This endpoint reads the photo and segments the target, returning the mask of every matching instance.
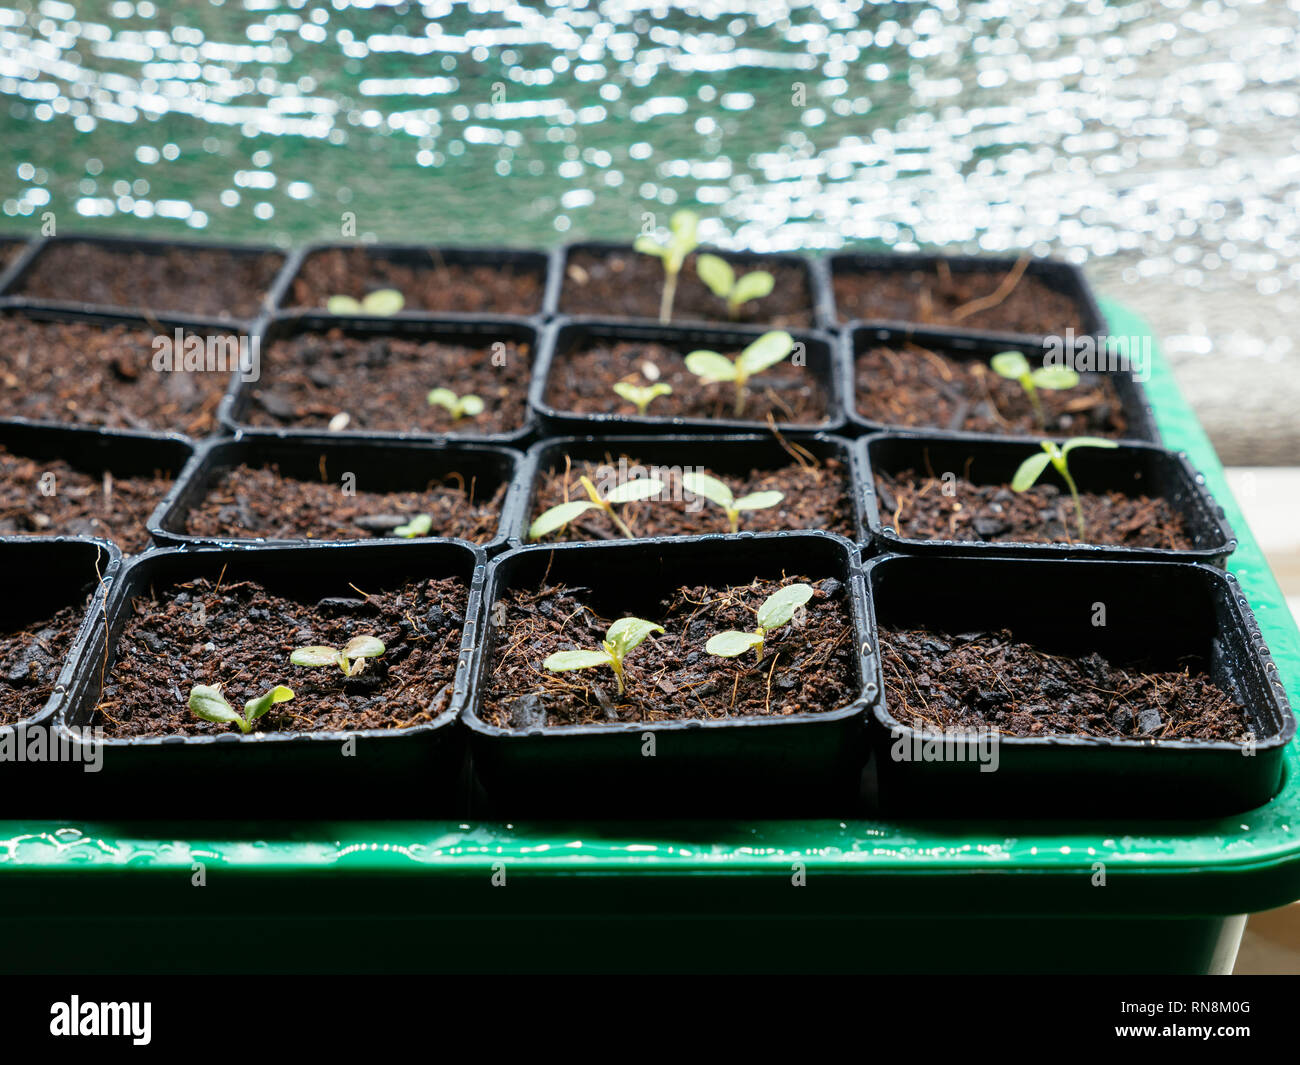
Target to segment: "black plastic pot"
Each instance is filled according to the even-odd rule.
[[[194,445],[186,438],[176,434],[153,434],[79,427],[49,427],[0,421],[0,445],[13,454],[37,461],[61,460],[86,474],[97,476],[107,472],[119,477],[151,476],[159,473],[175,478],[195,453]]]
[[[539,329],[530,319],[502,316],[449,317],[432,315],[375,317],[329,315],[315,312],[303,314],[283,313],[261,321],[258,334],[263,369],[259,381],[236,381],[220,412],[220,420],[227,430],[237,433],[246,431],[287,439],[321,436],[321,428],[279,428],[249,425],[244,419],[256,392],[274,372],[270,356],[274,342],[306,332],[323,332],[340,329],[350,336],[394,336],[412,340],[487,346],[500,340],[528,344],[533,360],[533,374],[539,364]],[[470,431],[440,434],[414,431],[346,430],[331,434],[341,439],[362,439],[396,441],[471,442],[523,446],[533,438],[536,418],[524,397],[524,424],[508,432],[483,434]]]
[[[857,402],[856,369],[858,358],[868,347],[883,344],[916,344],[957,360],[988,362],[994,355],[1007,350],[1021,351],[1033,367],[1042,365],[1045,357],[1045,347],[1032,341],[1012,341],[985,334],[956,335],[952,332],[882,326],[856,325],[844,331],[841,338],[844,354],[840,364],[845,375],[841,382],[850,421],[858,433],[890,430],[899,432],[930,433],[961,439],[1037,439],[1028,435],[1013,434],[1001,435],[949,429],[943,426],[910,426],[886,424],[865,417],[859,411]],[[1124,439],[1158,443],[1160,436],[1145,390],[1131,373],[1115,370],[1097,372],[1111,380],[1119,397],[1128,426]]]
[[[0,302],[3,302],[3,295],[11,279],[22,270],[34,247],[39,242],[18,234],[0,234]]]
[[[455,722],[465,700],[471,655],[475,644],[485,558],[481,551],[451,540],[349,546],[326,544],[238,551],[200,548],[154,550],[125,566],[107,601],[107,625],[90,625],[79,648],[75,674],[59,709],[59,726],[85,726],[93,720],[105,670],[112,670],[117,642],[137,596],[200,576],[256,580],[278,594],[310,600],[341,596],[420,578],[457,576],[467,584],[468,604],[451,701],[435,721],[405,729],[300,733],[220,734],[103,740],[103,770],[80,781],[79,807],[140,816],[184,815],[195,819],[253,815],[268,819],[279,817],[381,816],[394,819],[457,814],[464,746]]]
[[[775,265],[796,267],[804,270],[809,294],[809,321],[804,331],[813,328],[818,322],[820,309],[832,298],[825,288],[826,274],[815,267],[815,260],[801,254],[740,252],[701,246],[693,254],[713,254],[721,257],[733,265],[738,274]],[[547,316],[588,317],[562,308],[562,303],[570,257],[575,253],[582,252],[600,255],[620,252],[630,255],[640,254],[629,244],[605,241],[573,242],[556,249],[544,306]],[[674,318],[671,325],[689,324],[697,326],[726,328],[726,321]],[[621,321],[650,322],[659,325],[657,317],[644,318],[617,318]],[[761,327],[763,323],[751,323],[749,327]],[[616,318],[611,312],[607,317]]]
[[[504,267],[509,266],[515,274],[533,274],[541,280],[538,305],[527,312],[519,312],[518,317],[541,318],[549,289],[553,257],[549,252],[523,249],[479,247],[441,247],[425,244],[363,244],[338,242],[311,244],[299,250],[290,265],[285,283],[281,286],[275,306],[303,313],[327,313],[324,308],[304,307],[293,303],[292,286],[310,256],[326,251],[364,249],[369,257],[407,267],[433,269],[443,265]],[[481,312],[408,308],[391,317],[406,319],[438,318],[477,321],[485,317]]]
[[[186,514],[203,500],[212,481],[228,468],[245,463],[257,467],[275,464],[285,477],[319,482],[322,463],[335,481],[346,472],[355,475],[357,489],[376,493],[417,491],[456,472],[475,483],[477,496],[492,496],[503,482],[509,485],[495,536],[478,547],[491,554],[505,546],[508,532],[518,525],[519,498],[524,489],[517,476],[524,459],[513,449],[483,445],[442,446],[411,441],[391,442],[321,436],[285,439],[256,432],[231,440],[216,440],[204,445],[151,517],[149,526],[157,542],[169,545],[199,544],[233,546],[303,543],[255,537],[212,539],[185,533]],[[353,541],[326,541],[335,544],[347,542],[371,543],[378,539],[396,539],[378,534]],[[441,539],[435,528],[430,537]]]
[[[777,817],[846,815],[854,811],[865,752],[865,708],[877,692],[877,662],[866,647],[867,611],[856,553],[847,540],[824,533],[771,534],[531,547],[510,551],[491,562],[485,591],[484,632],[464,719],[470,729],[474,769],[486,797],[483,814],[513,818],[553,816],[618,817]],[[654,619],[666,593],[692,583],[731,584],[796,573],[814,580],[833,578],[845,582],[861,653],[857,656],[862,696],[827,713],[771,718],[569,726],[511,730],[484,723],[477,714],[497,651],[493,606],[507,589],[561,583],[588,588],[591,608],[614,616],[630,613]],[[643,756],[644,745],[654,736],[655,756]]]
[[[175,248],[190,253],[200,250],[226,252],[241,258],[268,255],[279,256],[280,262],[276,277],[261,297],[259,312],[248,316],[226,315],[194,316],[204,322],[220,324],[232,329],[245,327],[268,309],[274,307],[288,280],[285,271],[287,257],[284,251],[269,246],[98,236],[70,234],[46,238],[34,245],[0,287],[0,295],[18,298],[30,306],[89,313],[115,312],[136,317],[146,310],[158,317],[175,318],[186,314],[188,309],[181,307],[150,307],[146,305],[129,306],[88,303],[72,299],[35,298],[22,292],[23,279],[40,256],[51,248],[68,244],[97,244],[114,251],[160,254]]]
[[[865,319],[849,316],[836,304],[833,283],[837,276],[876,273],[891,273],[929,268],[943,262],[955,274],[975,272],[988,275],[992,287],[1017,264],[1017,258],[995,258],[972,256],[946,256],[922,253],[852,252],[831,255],[824,260],[826,277],[822,289],[823,301],[818,308],[818,325],[823,328],[845,325],[869,325],[901,329],[913,328],[948,337],[985,337],[1006,347],[1029,341],[1041,347],[1042,335],[953,326],[946,326],[881,318]],[[1076,335],[1095,335],[1107,332],[1107,322],[1081,270],[1072,264],[1050,259],[1032,259],[1024,275],[1074,299],[1080,310],[1083,325]]]
[[[1119,492],[1165,499],[1182,517],[1194,546],[1189,550],[1086,544],[935,540],[902,537],[889,523],[891,514],[882,515],[874,475],[908,470],[933,471],[937,477],[948,471],[981,486],[1009,484],[1022,461],[1040,451],[1039,445],[988,438],[959,441],[947,436],[881,433],[857,441],[861,464],[865,523],[878,550],[885,552],[986,556],[1004,554],[1020,557],[1078,557],[1128,560],[1199,561],[1221,566],[1236,547],[1235,536],[1225,516],[1186,457],[1151,444],[1125,443],[1115,449],[1081,448],[1070,453],[1070,470],[1081,492]],[[1042,479],[1066,490],[1060,478],[1049,466]]]
[[[1283,755],[1297,728],[1274,664],[1235,579],[1203,564],[953,558],[889,555],[868,562],[866,572],[871,607],[873,647],[880,648],[879,628],[903,624],[949,632],[1009,629],[1017,637],[1056,653],[1084,655],[1096,651],[1115,663],[1143,659],[1175,669],[1190,655],[1203,661],[1213,681],[1245,705],[1256,739],[1252,752],[1235,743],[1058,735],[1028,738],[997,736],[997,770],[983,772],[977,760],[918,760],[918,742],[935,734],[899,724],[886,689],[873,707],[875,760],[882,806],[889,814],[957,818],[993,813],[1025,818],[1096,817],[1210,817],[1257,807],[1276,794],[1282,781]],[[1105,606],[1105,625],[1093,625],[1099,603]]]
[[[642,417],[607,413],[580,414],[552,407],[547,399],[549,379],[557,360],[592,340],[655,342],[679,348],[683,355],[697,349],[725,351],[744,347],[767,331],[759,329],[692,327],[627,324],[591,318],[561,318],[547,324],[543,331],[540,354],[534,370],[530,402],[547,434],[626,433],[656,434],[671,430],[693,433],[755,432],[769,429],[764,422],[733,418]],[[841,357],[835,338],[819,332],[795,331],[790,334],[806,347],[806,372],[812,374],[826,396],[827,418],[819,423],[776,423],[782,432],[838,432],[845,424],[843,378],[838,362]]]
[[[772,435],[736,434],[723,436],[596,436],[548,438],[531,446],[521,477],[522,486],[517,506],[512,512],[514,523],[507,532],[513,547],[528,544],[527,531],[533,517],[536,484],[541,474],[563,468],[564,456],[584,461],[604,462],[607,455],[631,454],[646,465],[687,469],[703,465],[724,476],[745,476],[754,469],[778,469],[796,463],[790,452]],[[833,457],[842,461],[847,468],[855,528],[854,538],[861,542],[865,536],[864,492],[858,462],[858,453],[848,440],[829,434],[800,437],[796,444],[820,461]],[[719,517],[722,528],[716,531],[725,533],[725,520]]]

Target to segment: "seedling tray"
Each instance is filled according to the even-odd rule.
[[[228,821],[197,823],[186,805],[167,798],[142,819],[123,821],[92,805],[61,821],[48,808],[0,824],[0,932],[6,945],[4,967],[18,971],[429,971],[736,971],[1206,972],[1230,970],[1246,914],[1300,898],[1300,759],[1293,741],[1283,752],[1285,780],[1277,797],[1259,808],[1231,816],[1170,819],[1123,815],[1037,820],[1006,817],[896,818],[616,822],[592,813],[568,821],[357,818],[286,822],[231,806]],[[1293,704],[1300,694],[1300,640],[1274,579],[1230,494],[1213,450],[1157,353],[1147,390],[1167,446],[1188,452],[1240,537],[1228,565],[1252,608]],[[1111,333],[1149,336],[1146,325],[1114,303],[1105,307]]]

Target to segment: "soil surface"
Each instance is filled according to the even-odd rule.
[[[907,725],[937,729],[988,727],[1012,736],[1080,735],[1120,738],[1244,741],[1249,727],[1243,708],[1212,682],[1198,665],[1189,661],[1181,671],[1150,671],[1141,663],[1114,665],[1095,652],[1079,658],[1045,653],[1032,645],[1016,641],[1008,631],[953,634],[911,629],[881,630],[880,641],[887,705],[894,718]]]
[[[675,592],[652,618],[667,630],[650,636],[625,659],[626,694],[618,697],[613,674],[608,668],[553,673],[540,665],[554,651],[598,648],[613,618],[597,616],[585,604],[587,589],[558,586],[509,591],[503,599],[507,620],[498,628],[489,683],[479,715],[490,724],[513,729],[564,725],[784,716],[832,711],[852,702],[859,694],[855,665],[856,641],[843,586],[835,579],[812,581],[793,577],[719,589],[693,585]],[[757,609],[779,586],[803,582],[818,589],[801,619],[768,634],[763,660],[756,662],[752,652],[734,660],[706,654],[703,646],[717,631],[753,629]]]
[[[416,266],[391,261],[364,248],[319,250],[306,258],[285,299],[286,305],[297,308],[324,308],[331,296],[344,295],[359,300],[374,290],[395,289],[404,295],[404,311],[459,312],[528,315],[540,312],[544,290],[543,273],[504,261],[496,265],[471,265],[443,262],[435,248],[429,248],[428,264]]]
[[[451,695],[468,597],[465,585],[455,578],[414,582],[397,589],[306,603],[273,595],[254,582],[226,580],[215,583],[205,578],[161,590],[154,599],[138,597],[121,636],[93,724],[102,724],[108,737],[205,735],[238,729],[197,719],[187,708],[191,686],[218,683],[236,712],[278,683],[292,687],[296,698],[275,706],[257,722],[257,731],[317,731],[404,728],[429,722],[446,709]],[[338,667],[304,668],[289,664],[292,650],[313,644],[340,647],[357,635],[374,635],[386,644],[386,654],[370,660],[362,673],[348,679]]]
[[[1112,491],[1104,493],[1079,492],[1088,536],[1079,542],[1075,506],[1068,490],[1041,481],[1022,493],[1013,492],[1008,484],[976,484],[957,476],[946,486],[941,479],[909,469],[894,474],[877,473],[875,478],[882,523],[908,538],[924,540],[949,539],[968,541],[1046,543],[1088,543],[1118,546],[1191,550],[1194,546],[1181,514],[1164,499]]]
[[[566,455],[552,469],[541,471],[534,487],[534,503],[529,523],[546,510],[567,501],[588,498],[578,479],[587,475],[603,494],[629,476],[654,476],[665,484],[659,498],[615,507],[620,517],[638,537],[696,535],[731,531],[725,512],[715,504],[699,497],[687,497],[680,475],[691,470],[717,478],[729,486],[736,498],[758,491],[781,491],[786,499],[772,508],[741,512],[741,531],[766,532],[786,530],[822,529],[854,539],[856,534],[849,473],[844,463],[834,458],[801,464],[792,458],[789,465],[775,469],[752,469],[743,476],[725,475],[705,466],[671,467],[654,465],[626,455],[607,454],[602,462],[570,461]],[[604,511],[594,509],[545,539],[549,541],[619,539],[624,537]]]
[[[1042,435],[1030,401],[1019,383],[999,376],[981,359],[960,359],[910,344],[900,348],[877,346],[865,350],[856,358],[855,383],[857,410],[862,417],[891,426],[922,427],[1003,435]],[[1046,434],[1067,436],[1082,435],[1122,438],[1129,429],[1122,402],[1113,382],[1105,375],[1084,371],[1076,388],[1055,391],[1037,390],[1045,412]]]
[[[829,397],[809,366],[796,366],[789,359],[750,379],[747,386],[747,398],[742,415],[734,414],[735,388],[728,383],[706,385],[685,367],[685,356],[696,348],[679,349],[654,342],[593,340],[589,346],[566,354],[557,353],[551,366],[545,401],[557,411],[584,414],[615,414],[638,418],[637,408],[614,392],[611,386],[619,380],[643,387],[657,382],[669,385],[674,392],[654,399],[647,409],[647,418],[735,419],[766,423],[770,415],[778,424],[820,425],[828,421]],[[727,348],[719,353],[734,360],[742,349]]]
[[[955,271],[942,264],[909,270],[836,270],[832,283],[839,320],[858,319],[897,320],[926,324],[1038,335],[1062,335],[1070,328],[1077,334],[1085,332],[1084,314],[1076,301],[1016,266],[1009,272],[1000,268],[995,270]]]
[[[360,491],[345,496],[336,477],[314,481],[284,476],[276,465],[255,467],[243,464],[221,471],[209,485],[202,502],[185,515],[184,530],[189,535],[216,538],[257,537],[280,540],[340,540],[393,535],[393,529],[424,513],[433,519],[430,536],[458,537],[482,544],[496,535],[501,507],[508,485],[503,483],[489,494],[473,479],[452,474],[417,491],[384,493]]]
[[[16,241],[0,240],[0,272],[12,263],[25,248],[25,243],[21,241]]]
[[[14,455],[0,445],[0,535],[47,535],[96,536],[114,541],[128,554],[145,549],[151,541],[145,523],[171,485],[172,477],[160,471],[152,476],[117,477],[112,472],[92,476],[59,460],[38,460]],[[50,486],[51,495],[42,490],[42,483]]]
[[[0,406],[5,416],[112,428],[179,432],[197,438],[208,434],[216,427],[216,410],[230,382],[230,374],[222,372],[162,372],[154,370],[154,330],[120,326],[108,327],[78,322],[39,322],[16,315],[0,315]]]
[[[243,414],[249,424],[266,427],[325,428],[341,413],[349,415],[345,429],[393,432],[452,433],[478,436],[510,432],[525,425],[532,353],[528,344],[503,341],[503,356],[493,352],[493,345],[473,346],[388,336],[353,337],[336,328],[323,333],[309,332],[274,342],[264,355],[262,379]],[[449,412],[426,401],[429,390],[445,386],[460,395],[475,394],[486,403],[483,414],[454,421]]]
[[[86,612],[88,601],[62,608],[46,620],[29,625],[18,631],[0,631],[0,726],[11,725],[34,715],[45,705],[53,691],[60,671]]]
[[[70,242],[47,245],[32,263],[15,292],[30,297],[201,316],[223,316],[246,319],[256,317],[285,259],[280,253],[237,255],[223,250],[181,246],[156,252],[120,250],[89,242]]]
[[[661,259],[629,250],[607,252],[575,251],[568,256],[559,309],[565,314],[658,319],[665,275]],[[772,262],[758,257],[723,255],[739,276],[759,268],[772,274],[776,284],[769,296],[743,304],[738,318],[730,318],[725,301],[717,297],[698,277],[695,267],[696,255],[687,258],[679,277],[672,313],[672,322],[691,321],[737,322],[788,328],[806,328],[813,324],[813,297],[806,267]]]

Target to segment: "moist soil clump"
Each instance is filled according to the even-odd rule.
[[[455,578],[415,581],[395,589],[304,602],[275,595],[255,582],[200,578],[135,598],[93,719],[110,737],[195,736],[232,731],[232,727],[199,720],[188,710],[188,694],[194,684],[219,685],[235,710],[279,683],[293,688],[295,699],[276,705],[256,723],[257,732],[403,729],[430,722],[446,709],[451,698],[468,594],[463,582]],[[337,667],[303,668],[289,664],[293,649],[313,645],[341,647],[360,634],[376,636],[387,646],[384,655],[367,660],[364,670],[350,679]]]
[[[513,589],[504,596],[505,622],[499,628],[481,717],[490,724],[512,729],[567,725],[777,717],[828,712],[850,704],[857,696],[854,631],[843,585],[836,579],[813,581],[793,577],[720,588],[697,585],[674,591],[651,617],[667,631],[647,638],[625,659],[626,693],[620,697],[610,669],[551,673],[540,665],[554,651],[598,649],[613,618],[599,616],[586,605],[587,589],[554,585],[535,590]],[[817,590],[797,620],[768,634],[761,662],[751,652],[734,660],[707,654],[703,648],[711,635],[728,630],[753,631],[757,609],[779,586],[803,582]]]
[[[300,308],[324,308],[331,296],[344,295],[359,301],[374,290],[393,289],[403,293],[403,311],[492,313],[527,316],[540,312],[545,280],[540,272],[505,262],[496,265],[480,264],[446,263],[430,248],[428,264],[419,266],[391,261],[362,249],[326,249],[309,255],[292,283],[286,304]]]
[[[264,360],[262,382],[251,398],[246,416],[252,426],[321,429],[346,413],[345,430],[440,434],[495,435],[520,429],[526,422],[526,399],[532,356],[529,344],[505,342],[500,353],[489,343],[475,346],[390,336],[352,336],[337,328],[322,332],[308,332],[275,342]],[[455,420],[445,408],[427,403],[429,390],[445,386],[460,396],[477,394],[486,404],[482,415]]]
[[[124,250],[88,242],[53,243],[42,250],[27,269],[16,292],[28,297],[208,317],[254,318],[260,313],[264,301],[285,259],[279,253],[237,254],[216,248],[178,247],[154,251]]]
[[[939,478],[908,469],[894,474],[879,473],[874,476],[882,524],[909,539],[1039,543],[1086,543],[1113,546],[1189,550],[1195,547],[1182,516],[1166,499],[1118,492],[1079,493],[1088,537],[1080,541],[1074,504],[1069,492],[1049,483],[1040,483],[1019,494],[1005,484],[975,484],[959,476],[945,485]]]
[[[428,484],[423,491],[341,493],[337,480],[312,481],[285,476],[275,464],[260,468],[243,464],[222,471],[209,485],[203,500],[186,515],[184,529],[188,535],[217,539],[254,537],[275,540],[341,540],[394,535],[394,530],[422,513],[433,518],[429,536],[460,538],[483,544],[496,535],[501,507],[508,485],[502,484],[487,494],[474,479],[454,474]]]
[[[857,408],[861,417],[886,425],[984,433],[998,435],[1043,435],[1123,437],[1129,428],[1115,384],[1104,374],[1082,372],[1077,387],[1057,391],[1037,390],[1044,409],[1046,429],[1039,427],[1031,402],[1018,382],[1003,378],[979,359],[958,359],[911,344],[899,348],[876,346],[862,352],[856,360],[855,385]]]
[[[48,619],[27,625],[16,631],[0,630],[0,726],[12,725],[32,716],[42,709],[53,692],[61,669],[86,612],[86,601],[60,609]]]
[[[565,314],[658,319],[665,276],[661,259],[627,250],[603,252],[575,250],[568,256],[559,309]],[[738,275],[761,269],[773,275],[775,285],[769,296],[743,304],[736,319],[730,317],[725,300],[718,298],[699,278],[695,267],[696,255],[689,256],[679,276],[672,312],[672,322],[690,321],[735,322],[785,328],[807,328],[813,324],[812,295],[807,270],[802,266],[767,261],[750,256],[724,256]]]
[[[989,728],[1016,737],[1071,735],[1116,738],[1245,742],[1250,727],[1243,708],[1221,690],[1195,661],[1186,660],[1180,669],[1150,670],[1148,663],[1113,664],[1095,652],[1079,657],[1049,653],[1014,638],[1009,631],[960,633],[898,628],[881,631],[880,647],[888,709],[898,721],[916,728],[936,730]]]

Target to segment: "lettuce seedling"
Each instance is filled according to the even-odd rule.
[[[665,280],[661,298],[659,321],[667,325],[670,321],[678,278],[686,259],[697,246],[698,215],[688,210],[679,210],[673,214],[670,220],[670,236],[668,242],[661,244],[653,236],[643,235],[637,238],[633,246],[637,252],[657,256],[662,260],[665,274]]]
[[[399,291],[392,289],[381,289],[369,293],[360,301],[345,295],[337,295],[329,297],[326,308],[329,313],[338,315],[353,314],[361,314],[377,316],[389,316],[400,312],[404,306],[404,298]]]
[[[1044,366],[1032,370],[1024,355],[1015,351],[1006,351],[993,356],[990,362],[992,369],[1000,376],[1018,382],[1030,400],[1036,421],[1041,429],[1046,427],[1045,415],[1037,389],[1063,390],[1075,387],[1079,382],[1078,373],[1066,367]]]
[[[449,389],[440,387],[431,390],[427,395],[427,403],[431,406],[440,406],[448,411],[454,421],[459,421],[463,416],[476,417],[484,412],[485,406],[484,401],[476,395],[470,394],[459,396]]]
[[[633,617],[625,617],[613,623],[608,629],[600,651],[584,650],[556,652],[547,657],[542,664],[547,671],[559,672],[607,666],[613,670],[617,683],[617,694],[621,695],[625,692],[624,675],[624,661],[627,654],[641,643],[653,632],[664,633],[663,627],[645,620]]]
[[[253,723],[277,704],[294,699],[294,692],[286,686],[278,685],[262,695],[245,703],[244,712],[242,716],[228,703],[219,686],[197,685],[191,688],[188,702],[189,708],[193,714],[201,719],[218,724],[235,724],[244,735],[253,731]]]
[[[612,386],[614,392],[623,399],[632,404],[637,408],[639,416],[645,417],[649,405],[656,397],[672,394],[672,387],[665,383],[656,383],[649,386],[641,386],[619,381]]]
[[[798,609],[809,601],[815,592],[808,584],[791,584],[780,589],[767,598],[757,612],[757,626],[754,632],[726,631],[711,636],[705,647],[707,653],[722,657],[736,657],[753,648],[759,661],[763,658],[764,640],[768,633],[790,622]]]
[[[742,307],[746,302],[763,298],[772,292],[775,282],[773,275],[765,270],[753,271],[737,278],[733,267],[722,258],[711,254],[701,254],[696,261],[696,269],[699,276],[715,295],[726,302],[729,315],[732,319],[738,318]]]
[[[614,505],[642,500],[659,494],[663,487],[662,482],[654,478],[642,478],[626,481],[613,489],[603,498],[590,479],[584,475],[579,480],[590,499],[566,502],[549,509],[538,516],[529,528],[529,539],[535,540],[562,528],[582,514],[593,509],[602,509],[625,537],[632,539],[634,535],[630,528],[613,509]]]
[[[689,492],[707,499],[721,507],[726,514],[732,534],[739,531],[739,520],[741,512],[771,508],[778,504],[785,498],[783,493],[778,491],[764,491],[748,494],[736,500],[729,486],[719,480],[704,474],[689,472],[682,475],[682,484]]]
[[[320,645],[298,648],[291,653],[290,660],[293,665],[313,668],[336,665],[349,677],[357,676],[364,670],[367,659],[380,656],[385,653],[385,645],[373,635],[362,635],[353,638],[341,649]]]
[[[410,521],[394,528],[393,532],[395,536],[405,538],[417,538],[426,536],[430,533],[432,526],[432,517],[426,513],[413,516]]]
[[[1119,445],[1115,441],[1091,437],[1075,437],[1059,447],[1051,441],[1043,441],[1041,445],[1043,453],[1031,455],[1016,471],[1011,486],[1014,491],[1020,493],[1032,487],[1049,464],[1053,466],[1068,486],[1074,502],[1080,542],[1086,540],[1085,520],[1077,485],[1068,468],[1068,454],[1078,447],[1115,448]]]
[[[706,384],[733,382],[735,389],[735,415],[743,414],[746,397],[746,384],[751,377],[783,361],[794,349],[794,340],[789,333],[782,331],[770,331],[761,336],[744,349],[734,361],[716,352],[703,350],[693,352],[686,357],[685,366]]]

